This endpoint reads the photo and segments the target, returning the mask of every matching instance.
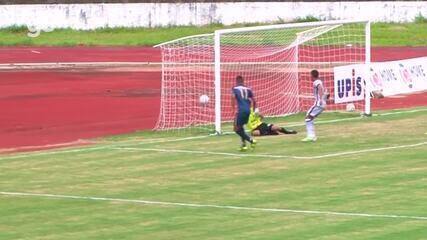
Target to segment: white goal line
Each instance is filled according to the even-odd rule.
[[[359,120],[367,118],[368,117],[362,116],[358,116],[356,117],[349,117],[340,119],[322,120],[316,121],[316,124],[324,124],[349,121],[355,120]],[[384,116],[397,115],[406,113],[410,113],[423,112],[427,111],[427,109],[412,109],[414,110],[400,111],[390,112],[377,114],[373,113],[371,117],[379,117]],[[288,124],[285,122],[281,123],[277,123],[279,124],[283,124],[287,126],[288,127],[295,127],[304,126],[307,124],[298,122],[299,123],[288,123]]]
[[[0,64],[0,70],[16,70],[47,69],[70,68],[95,68],[118,67],[138,67],[155,66],[159,66],[163,63],[159,62],[45,62],[41,63],[4,63]]]
[[[415,216],[391,214],[374,214],[368,213],[346,212],[326,211],[312,210],[302,210],[296,209],[274,208],[250,207],[240,206],[224,205],[206,204],[194,203],[172,202],[157,201],[147,200],[133,199],[115,198],[103,197],[83,196],[39,193],[17,192],[9,192],[1,191],[0,195],[8,196],[29,197],[49,198],[60,199],[82,200],[93,201],[119,202],[150,205],[169,206],[193,208],[204,208],[219,209],[234,210],[247,211],[262,212],[283,213],[287,213],[311,215],[321,215],[332,216],[353,217],[379,218],[398,219],[427,220],[427,216]]]
[[[320,120],[316,121],[316,124],[324,124],[342,122],[365,119],[370,117],[360,116],[356,116],[358,117],[350,117],[337,119],[325,120]],[[427,111],[427,108],[420,108],[422,109],[417,109],[401,111],[390,112],[377,114],[373,113],[371,117],[379,117],[383,116],[396,115],[408,113],[424,112]],[[306,126],[305,122],[277,122],[273,124],[280,125],[278,124],[283,125],[287,127],[295,127]],[[233,132],[223,132],[223,134],[227,135],[232,134],[236,134]],[[284,117],[288,115],[283,115],[285,116],[278,116],[280,117]],[[330,112],[328,113],[332,113],[334,112]]]
[[[350,151],[330,153],[321,155],[309,156],[282,155],[268,154],[241,153],[218,152],[210,151],[188,150],[183,149],[155,148],[149,148],[127,147],[115,147],[113,148],[119,150],[142,151],[152,152],[169,153],[187,153],[191,154],[212,155],[226,156],[243,158],[248,157],[274,158],[285,158],[306,160],[327,158],[331,157],[351,155],[389,150],[417,147],[427,145],[427,142],[420,142],[420,143],[392,146],[388,147],[372,148]]]

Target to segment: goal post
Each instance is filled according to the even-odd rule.
[[[371,24],[368,20],[365,24],[365,74],[364,72],[365,78],[366,78],[370,76],[370,71],[369,67],[371,63]],[[369,88],[370,85],[366,82],[365,83],[365,105],[364,114],[367,115],[371,115],[371,103],[370,94],[371,90]],[[364,80],[367,81],[367,79]]]
[[[215,88],[215,132],[218,134],[222,133],[221,132],[221,119],[222,121],[221,115],[222,111],[221,110],[221,33],[220,31],[216,31],[214,35],[215,42],[214,49],[214,66]]]
[[[160,117],[155,129],[185,128],[191,126],[201,126],[219,133],[223,131],[223,123],[233,121],[234,114],[231,110],[231,89],[237,75],[242,75],[247,85],[253,89],[260,110],[266,116],[282,116],[306,111],[313,103],[312,88],[309,72],[313,69],[319,70],[321,78],[329,91],[334,94],[334,67],[356,64],[370,64],[370,23],[366,21],[326,21],[324,22],[296,23],[238,28],[218,30],[213,33],[186,37],[158,45],[162,53],[162,89]],[[353,102],[357,111],[370,114],[370,94],[366,89],[364,99]],[[344,111],[347,105],[342,103],[329,104],[327,111]],[[198,99],[203,95],[208,96],[208,101],[201,103]]]

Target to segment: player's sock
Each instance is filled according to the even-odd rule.
[[[316,137],[315,133],[314,120],[312,119],[308,119],[310,120],[306,120],[307,137],[311,138],[315,138]]]
[[[243,135],[242,134],[242,129],[238,129],[240,130],[236,130],[235,133],[240,136],[242,143],[246,142],[245,141],[245,139]]]
[[[246,134],[243,128],[241,128],[235,132],[241,137],[242,141],[242,142],[247,141],[251,143],[252,143],[252,139]]]

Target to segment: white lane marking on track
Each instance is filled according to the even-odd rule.
[[[31,50],[32,53],[40,54],[41,52],[35,50]]]
[[[38,197],[62,199],[86,200],[97,201],[120,202],[133,203],[149,205],[176,206],[180,207],[203,208],[229,209],[232,210],[255,211],[264,212],[277,212],[292,213],[316,215],[331,215],[351,217],[383,218],[402,219],[423,220],[427,220],[427,216],[411,216],[407,215],[385,214],[356,213],[352,212],[318,211],[320,210],[302,210],[294,209],[274,208],[248,207],[241,206],[221,205],[207,204],[191,203],[173,202],[153,201],[149,200],[129,199],[101,197],[67,195],[55,194],[33,193],[15,192],[0,192],[0,195],[30,197]]]
[[[177,149],[170,149],[148,148],[126,147],[117,147],[113,149],[121,150],[142,151],[147,151],[167,153],[187,153],[194,154],[217,155],[237,157],[255,157],[278,158],[306,159],[318,159],[332,157],[348,155],[352,155],[356,154],[389,150],[416,147],[420,146],[427,145],[427,142],[421,142],[419,143],[405,145],[401,145],[386,147],[363,149],[355,151],[351,151],[331,153],[322,155],[310,156],[301,156],[285,155],[263,154],[241,153],[214,152],[210,151],[187,150]]]

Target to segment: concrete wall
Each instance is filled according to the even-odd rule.
[[[275,21],[279,19],[289,20],[310,15],[323,19],[368,19],[373,21],[392,22],[404,22],[413,21],[414,17],[420,13],[427,17],[427,2],[420,1],[408,2],[376,1],[372,2],[265,2],[247,3],[243,2],[233,3],[145,3],[123,4],[69,4],[35,5],[0,5],[0,27],[15,25],[27,25],[42,28],[52,27],[57,28],[90,29],[102,27],[149,27],[175,25],[202,25],[212,23],[221,23],[226,24]]]

